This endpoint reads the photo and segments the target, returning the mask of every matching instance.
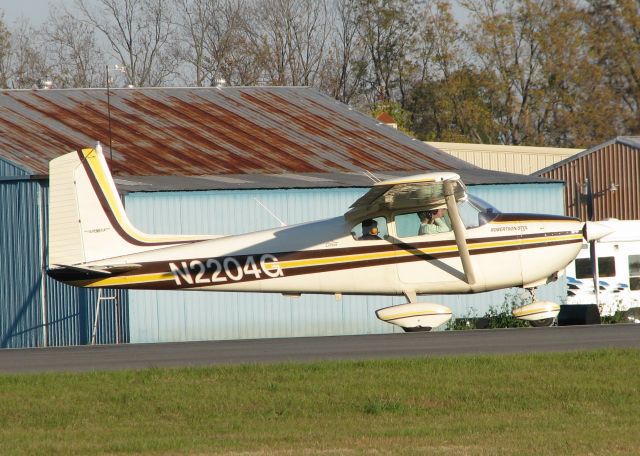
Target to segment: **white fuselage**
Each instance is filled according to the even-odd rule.
[[[67,280],[73,284],[82,286],[151,289],[178,289],[291,293],[394,294],[410,292],[418,294],[471,293],[516,286],[537,286],[565,267],[577,256],[582,244],[581,223],[570,218],[537,216],[502,215],[488,224],[466,230],[466,239],[476,277],[474,285],[467,283],[453,232],[397,238],[393,218],[389,216],[388,235],[383,240],[356,240],[351,233],[351,224],[342,216],[331,219],[234,236],[230,236],[150,250],[140,253],[93,262],[86,266],[130,263],[142,265],[138,269],[108,277],[88,280]]]

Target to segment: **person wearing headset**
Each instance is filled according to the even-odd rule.
[[[379,231],[377,221],[371,219],[367,219],[362,222],[362,236],[359,237],[358,240],[382,240],[378,235]]]

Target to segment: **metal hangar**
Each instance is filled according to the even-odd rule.
[[[150,233],[235,234],[342,214],[371,184],[366,172],[383,179],[438,169],[458,171],[474,193],[506,211],[563,214],[563,183],[542,178],[484,170],[411,138],[308,87],[225,87],[221,88],[174,88],[112,89],[108,95],[106,89],[34,90],[1,91],[0,99],[0,347],[33,347],[90,343],[95,326],[97,343],[170,341],[379,333],[396,330],[374,318],[375,309],[404,301],[402,297],[345,296],[339,301],[327,296],[304,295],[296,299],[279,295],[193,292],[119,291],[118,309],[105,301],[96,320],[96,292],[65,286],[46,277],[48,161],[66,152],[102,143],[132,223]],[[451,307],[458,316],[481,315],[491,306],[498,306],[504,301],[505,291],[468,296],[440,296],[428,298]],[[539,294],[550,299],[560,299],[565,289],[558,281]]]

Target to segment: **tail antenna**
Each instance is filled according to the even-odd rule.
[[[363,174],[367,177],[374,183],[378,183],[382,181],[382,180],[369,171],[364,169]]]
[[[281,219],[272,211],[264,204],[259,200],[256,198],[254,198],[257,204],[258,204],[264,209],[275,219],[279,222],[281,227],[284,227],[288,225]]]

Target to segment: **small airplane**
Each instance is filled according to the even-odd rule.
[[[343,215],[333,218],[238,235],[184,236],[153,235],[142,233],[129,222],[99,143],[96,147],[69,153],[50,161],[50,183],[49,276],[73,286],[139,289],[192,290],[281,293],[292,296],[308,293],[341,295],[404,295],[409,302],[377,310],[378,318],[409,331],[428,330],[449,321],[452,310],[436,303],[418,302],[417,295],[475,293],[511,287],[522,287],[530,290],[555,279],[579,253],[583,238],[591,241],[606,234],[596,223],[563,216],[531,214],[505,214],[470,194],[457,174],[450,172],[434,172],[378,182]],[[533,325],[549,325],[560,311],[560,306],[552,301],[534,301],[513,311],[516,317],[531,321]]]

